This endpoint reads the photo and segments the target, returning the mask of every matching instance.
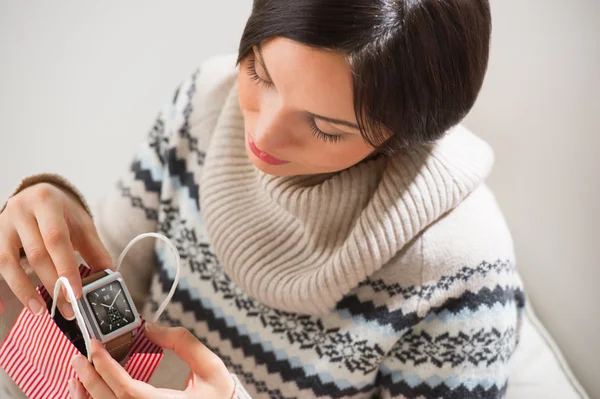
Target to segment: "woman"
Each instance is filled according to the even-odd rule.
[[[43,174],[25,179],[0,216],[0,271],[23,304],[37,314],[39,297],[17,261],[20,247],[46,287],[52,287],[58,276],[67,276],[78,294],[81,290],[73,250],[78,250],[94,269],[111,268],[112,260],[135,235],[151,230],[165,234],[178,246],[183,262],[182,280],[161,322],[180,329],[150,327],[148,334],[153,341],[176,352],[193,370],[185,393],[173,393],[133,381],[96,345],[95,368],[78,357],[73,362],[83,384],[73,382],[72,397],[117,398],[177,397],[332,398],[406,397],[501,398],[507,388],[508,364],[517,343],[524,293],[516,271],[510,235],[492,194],[483,183],[494,157],[486,144],[458,124],[476,101],[487,67],[491,21],[487,0],[352,1],[255,0],[236,58],[222,57],[209,60],[176,90],[126,174],[97,207],[94,226],[83,196],[62,177]],[[147,319],[165,297],[173,281],[174,268],[161,242],[137,245],[122,269],[137,304]],[[70,305],[60,302],[64,316],[72,317]]]

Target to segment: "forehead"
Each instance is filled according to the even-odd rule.
[[[353,105],[352,73],[349,66],[343,54],[326,50],[316,49],[285,38],[274,38],[263,42],[261,46],[264,57],[265,63],[281,97],[287,106],[334,118],[338,118],[355,121]]]

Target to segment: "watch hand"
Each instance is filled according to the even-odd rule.
[[[113,307],[108,305],[107,305],[103,303],[102,303],[99,305],[109,308]]]
[[[110,306],[110,307],[114,307],[113,306],[119,294],[121,293],[122,289],[116,294],[116,295],[113,301]]]

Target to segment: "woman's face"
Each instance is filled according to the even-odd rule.
[[[245,123],[246,147],[248,155],[254,165],[265,173],[281,176],[314,174],[333,172],[345,169],[359,162],[375,151],[363,138],[359,131],[353,105],[353,95],[351,71],[343,55],[332,52],[314,49],[294,41],[282,38],[273,38],[254,48],[241,64],[238,78],[239,100]]]

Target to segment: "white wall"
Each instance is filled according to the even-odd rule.
[[[493,144],[497,152],[497,164],[490,181],[507,216],[516,241],[520,266],[536,309],[550,329],[592,397],[600,397],[600,382],[595,378],[600,367],[600,321],[598,285],[600,278],[597,244],[600,221],[597,198],[600,194],[600,138],[597,132],[600,120],[600,86],[597,74],[600,69],[600,30],[596,22],[600,16],[600,2],[593,0],[492,0],[494,19],[493,49],[489,73],[479,101],[466,124]],[[127,167],[132,153],[145,134],[162,102],[170,97],[173,87],[204,59],[216,53],[235,52],[251,1],[208,2],[194,1],[144,1],[84,3],[72,1],[35,2],[0,0],[0,199],[8,195],[18,177],[40,171],[56,171],[69,177],[90,197],[96,197]]]
[[[164,102],[170,99],[176,86],[205,59],[215,54],[236,52],[240,37],[251,8],[251,1],[211,1],[209,8],[204,1],[126,1],[82,2],[61,0],[46,2],[18,2],[0,0],[0,138],[0,199],[8,195],[16,177],[42,171],[56,171],[69,177],[89,196],[97,196],[125,170],[133,153],[153,123],[156,114]]]
[[[516,243],[519,266],[534,307],[557,341],[574,370],[593,398],[600,398],[600,290],[600,233],[600,155],[600,81],[598,75],[600,71],[600,2],[596,0],[491,0],[494,19],[491,62],[482,93],[466,124],[492,144],[497,154],[496,166],[489,181],[505,213]]]

